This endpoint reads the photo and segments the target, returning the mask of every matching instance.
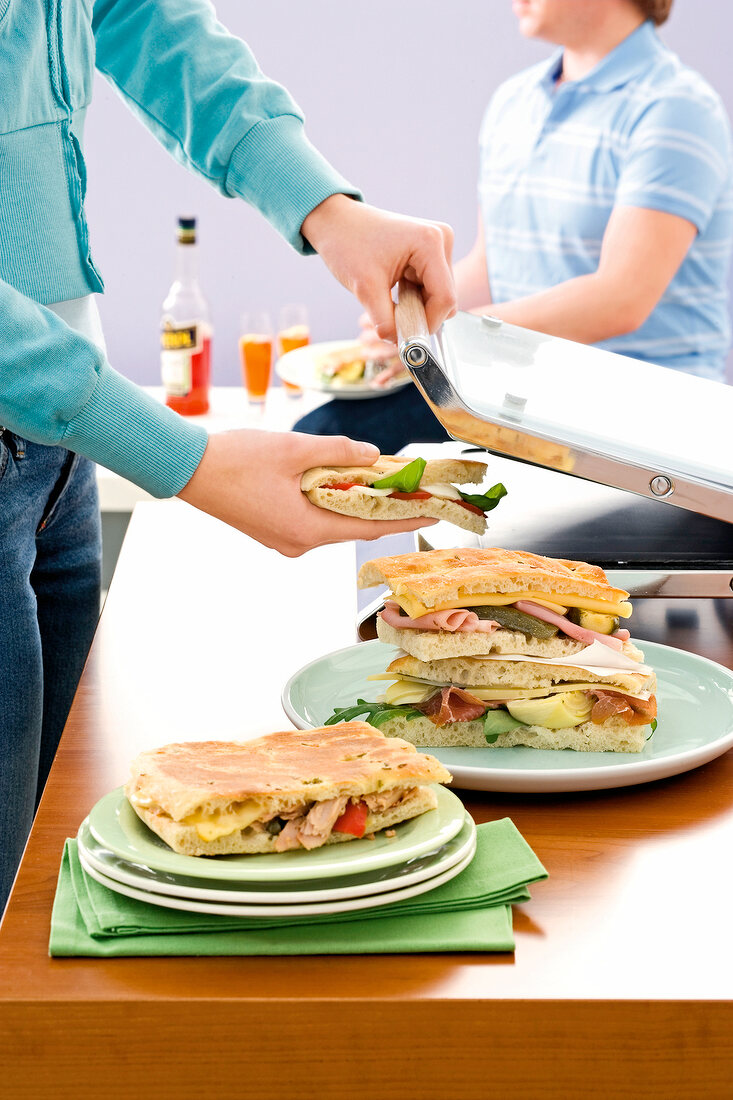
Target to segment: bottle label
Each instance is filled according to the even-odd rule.
[[[178,397],[185,397],[192,391],[194,358],[201,355],[202,347],[198,325],[176,326],[166,321],[161,331],[161,371],[163,385],[167,396]]]

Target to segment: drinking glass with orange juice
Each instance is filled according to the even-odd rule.
[[[239,344],[243,378],[250,404],[264,406],[270,381],[273,355],[273,332],[271,320],[265,311],[247,311],[242,317]]]
[[[307,310],[304,305],[291,305],[282,306],[279,312],[278,321],[278,335],[279,355],[283,355],[290,351],[307,345],[310,340],[310,334]],[[299,386],[283,381],[288,397],[300,397],[303,391]]]

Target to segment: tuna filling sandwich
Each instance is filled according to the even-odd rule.
[[[454,483],[479,485],[486,475],[487,465],[475,461],[409,459],[383,455],[373,466],[355,467],[320,467],[306,471],[301,480],[301,489],[314,505],[346,515],[370,519],[436,518],[450,522],[466,530],[481,534],[487,530],[486,513],[492,510],[506,494],[504,485],[499,482],[484,492],[468,493],[458,489]]]
[[[390,735],[398,735],[421,747],[526,745],[543,749],[639,752],[656,727],[656,677],[621,622],[632,614],[627,592],[611,586],[600,567],[503,549],[465,549],[428,551],[365,562],[359,574],[360,588],[385,583],[391,590],[376,621],[379,639],[401,650],[384,672],[368,677],[375,681],[392,681],[383,693],[336,710],[329,722],[363,716]]]
[[[244,743],[218,741],[174,744],[142,753],[134,760],[125,794],[139,818],[177,853],[194,856],[283,852],[293,849],[312,849],[374,833],[435,808],[438,799],[429,784],[451,782],[451,776],[439,762],[398,738],[388,738],[362,721],[304,731],[282,731]]]

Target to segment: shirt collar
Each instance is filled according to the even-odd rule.
[[[665,49],[658,37],[650,20],[642,24],[605,57],[584,77],[571,83],[569,86],[600,92],[606,92],[624,85],[640,72],[647,68]],[[554,53],[539,74],[539,83],[551,92],[562,69],[563,50]]]

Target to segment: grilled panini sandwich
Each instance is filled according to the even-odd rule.
[[[371,519],[435,518],[448,521],[466,530],[480,534],[486,531],[486,513],[494,508],[507,492],[500,483],[483,493],[466,493],[458,489],[454,483],[478,485],[484,480],[487,468],[484,463],[454,459],[427,460],[420,458],[411,460],[394,456],[381,456],[374,465],[361,467],[320,467],[305,471],[300,487],[314,505],[347,515]]]
[[[366,713],[387,734],[399,734],[418,746],[510,746],[523,744],[538,748],[639,752],[656,724],[655,675],[620,623],[632,614],[627,592],[611,586],[602,570],[589,564],[500,549],[466,549],[430,551],[374,560],[363,565],[358,579],[361,587],[385,583],[392,590],[376,623],[380,639],[403,650],[385,671],[370,679],[393,681],[382,696],[367,708],[342,708],[337,714],[344,718]]]
[[[282,731],[248,742],[205,742],[172,744],[140,754],[132,764],[132,774],[124,792],[140,819],[178,853],[195,856],[280,852],[301,848],[310,849],[371,834],[435,808],[437,796],[428,784],[450,782],[452,776],[431,756],[418,753],[412,744],[386,736],[362,721],[302,731]]]

